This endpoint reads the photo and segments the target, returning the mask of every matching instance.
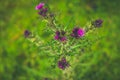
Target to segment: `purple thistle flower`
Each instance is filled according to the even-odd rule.
[[[63,31],[59,32],[61,31],[56,31],[56,34],[54,38],[55,40],[59,40],[63,42],[67,40],[65,36],[65,32]]]
[[[60,36],[60,32],[58,31],[56,31],[56,34],[54,38],[55,40],[59,40]]]
[[[25,38],[29,37],[31,33],[30,31],[26,30],[25,29],[24,34]]]
[[[85,35],[85,31],[81,28],[76,27],[76,28],[73,29],[71,36],[77,38],[83,37]]]
[[[60,31],[56,31],[56,35],[60,35]]]
[[[62,37],[60,40],[63,42],[64,41],[66,41],[66,37]]]
[[[96,27],[100,27],[102,25],[103,21],[104,20],[98,19],[92,22],[92,24]]]
[[[44,3],[40,3],[34,8],[37,10],[38,10],[42,9],[45,4]]]
[[[83,37],[85,33],[85,32],[81,27],[77,32],[79,37]]]
[[[47,8],[44,8],[40,10],[42,11],[39,12],[40,15],[44,17],[44,15],[45,17],[48,10]]]
[[[59,39],[59,36],[57,35],[55,35],[54,39],[57,40]]]
[[[63,70],[67,68],[68,66],[69,68],[69,63],[65,60],[67,59],[63,57],[59,62],[58,60],[58,67]]]

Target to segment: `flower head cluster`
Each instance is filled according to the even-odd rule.
[[[98,19],[92,22],[92,24],[96,27],[100,27],[102,25],[103,21],[104,20]]]
[[[84,36],[85,35],[85,31],[81,28],[75,27],[77,28],[74,28],[71,34],[72,37],[79,38]]]
[[[47,13],[48,9],[46,8],[44,8],[45,3],[44,5],[44,3],[39,3],[35,8],[35,9],[40,11],[37,13],[44,17],[48,14]]]
[[[56,22],[58,22],[55,16],[55,14],[51,13],[51,12],[48,7],[48,5],[46,8],[44,3],[43,3],[39,3],[35,8],[37,11],[38,9],[38,14],[42,16],[44,20],[44,17],[46,22],[47,20],[46,26],[47,24],[47,29],[52,29],[47,31],[53,31],[53,35],[54,34],[54,30],[56,31],[55,33],[54,40],[60,41],[61,43],[59,44],[63,43],[65,42],[66,44],[58,46],[58,48],[56,45],[60,45],[57,43],[55,42],[57,41],[54,41],[51,43],[55,45],[50,45],[51,46],[47,45],[48,46],[50,47],[46,47],[49,51],[47,52],[52,53],[54,52],[52,50],[56,51],[53,53],[59,53],[60,51],[60,54],[55,54],[55,62],[56,61],[58,61],[57,64],[60,69],[64,70],[68,67],[70,66],[69,62],[67,61],[65,57],[61,57],[64,56],[69,56],[67,55],[72,56],[66,53],[70,53],[71,51],[75,51],[80,52],[78,51],[77,50],[77,49],[79,50],[81,48],[82,48],[82,42],[77,42],[76,44],[74,40],[72,40],[71,42],[71,38],[76,38],[75,40],[77,40],[85,36],[85,35],[90,29],[91,31],[95,29],[93,28],[100,27],[102,25],[103,21],[100,19],[98,19],[92,22],[92,24],[91,24],[87,27],[83,29],[84,28],[75,27],[71,32],[67,32],[66,28],[62,29],[59,27],[57,26],[62,25]],[[32,42],[33,42],[38,45],[40,44],[40,39],[39,41],[38,37],[34,36],[30,36],[31,34],[32,33],[28,30],[25,30],[24,33],[25,38],[34,38],[35,41],[32,40]],[[59,55],[60,59],[61,60],[57,59],[59,60],[56,60],[58,57]],[[84,49],[84,48],[80,50],[82,51],[84,51]],[[85,39],[86,43],[88,43],[87,39],[86,41]],[[83,47],[87,46],[86,45],[84,46],[83,44]],[[56,46],[54,47],[56,48],[52,47],[52,46]],[[41,49],[43,49],[42,46]],[[80,40],[82,41],[82,39]],[[75,43],[73,44],[71,43]],[[80,44],[80,48],[79,46]],[[59,48],[60,46],[60,50]],[[45,51],[44,49],[43,51]],[[49,26],[51,27],[48,27]],[[83,43],[84,45],[84,42]],[[59,50],[56,50],[57,49]]]
[[[65,69],[70,66],[69,65],[69,63],[65,60],[67,59],[63,57],[59,62],[58,60],[58,66],[59,68],[64,70]]]
[[[54,38],[55,40],[66,41],[65,32],[66,31],[63,31],[59,32],[61,31],[56,31],[56,34]]]

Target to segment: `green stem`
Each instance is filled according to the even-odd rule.
[[[64,48],[63,44],[61,44],[61,47],[60,54],[64,53],[63,52],[63,48]]]

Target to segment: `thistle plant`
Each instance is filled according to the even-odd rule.
[[[98,19],[90,21],[89,24],[84,27],[76,26],[71,30],[66,26],[61,27],[59,23],[60,22],[56,20],[56,16],[58,16],[50,10],[49,6],[44,3],[39,3],[35,8],[38,12],[38,14],[42,20],[41,22],[45,21],[46,23],[46,30],[42,32],[50,32],[52,38],[46,43],[40,39],[42,37],[35,34],[31,32],[33,31],[25,30],[24,34],[25,38],[29,40],[33,44],[35,44],[41,51],[41,55],[42,53],[44,54],[49,56],[47,57],[52,57],[53,59],[52,63],[51,65],[55,67],[57,66],[59,68],[63,70],[70,67],[71,66],[70,61],[70,59],[67,59],[75,56],[76,55],[81,55],[81,50],[82,52],[87,48],[89,48],[92,43],[94,41],[89,40],[87,37],[93,32],[97,29],[101,27],[103,22],[101,19]],[[96,41],[95,39],[94,43]],[[74,25],[76,25],[75,23]],[[89,47],[87,47],[88,45]]]

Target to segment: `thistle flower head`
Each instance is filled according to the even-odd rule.
[[[63,57],[62,59],[58,61],[58,66],[59,68],[64,70],[65,69],[70,66],[69,65],[69,63],[65,60],[67,59]]]
[[[81,28],[76,27],[76,28],[73,29],[71,36],[77,38],[83,37],[85,35],[85,31]]]
[[[83,37],[85,33],[85,31],[81,28],[79,29],[78,29],[77,33],[79,37]]]
[[[103,21],[104,20],[98,19],[92,22],[92,24],[96,27],[100,27],[102,25]]]
[[[55,40],[59,40],[63,42],[64,41],[66,41],[65,32],[66,31],[63,31],[59,32],[61,31],[56,31],[56,34],[54,38]]]
[[[42,8],[39,13],[40,15],[44,17],[45,16],[46,16],[48,9],[46,8]]]
[[[26,30],[25,29],[24,34],[25,38],[29,37],[31,33],[30,31]]]
[[[45,4],[44,3],[40,3],[34,8],[37,10],[38,10],[42,9]]]

